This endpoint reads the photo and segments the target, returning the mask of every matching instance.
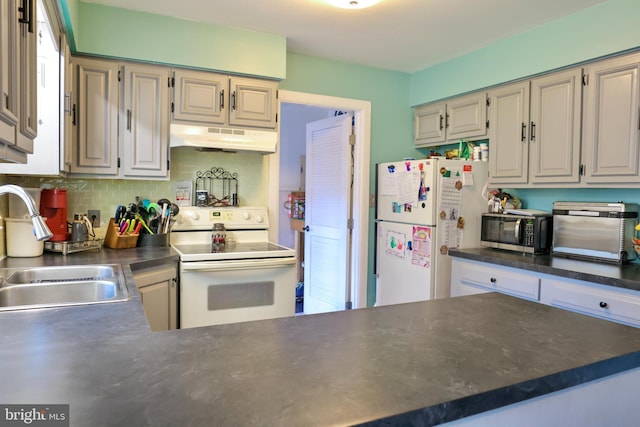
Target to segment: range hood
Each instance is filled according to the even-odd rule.
[[[231,152],[246,151],[259,152],[265,154],[275,153],[278,137],[277,132],[268,130],[254,130],[234,128],[220,127],[199,126],[179,124],[170,124],[170,147],[192,147],[208,151],[227,151]]]

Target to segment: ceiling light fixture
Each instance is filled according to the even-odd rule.
[[[328,0],[329,3],[337,7],[348,9],[361,9],[369,7],[374,5],[380,2],[382,0]]]

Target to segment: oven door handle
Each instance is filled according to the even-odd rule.
[[[205,261],[185,262],[181,262],[180,267],[182,271],[210,271],[233,270],[261,269],[266,268],[283,267],[287,267],[296,263],[296,258],[293,257],[289,258],[254,259],[236,260]]]

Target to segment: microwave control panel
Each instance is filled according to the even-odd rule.
[[[525,225],[524,236],[524,241],[521,243],[525,246],[530,247],[534,247],[534,221],[530,220],[527,220]]]

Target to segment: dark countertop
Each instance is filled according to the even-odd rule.
[[[490,263],[573,279],[585,281],[632,290],[640,291],[640,264],[631,263],[622,265],[594,262],[549,255],[531,255],[490,248],[470,248],[466,249],[449,249],[449,255],[456,257]]]
[[[133,299],[120,303],[0,313],[0,403],[69,403],[72,426],[150,425],[311,426],[394,423],[404,425],[432,425],[489,410],[640,366],[640,329],[634,328],[495,293],[342,312],[152,333],[145,319],[128,265],[124,268]],[[132,268],[176,259],[172,251],[105,250],[93,255],[68,254],[65,262],[132,262]],[[56,266],[64,261],[46,256],[38,262]],[[10,259],[3,264],[27,263]]]

